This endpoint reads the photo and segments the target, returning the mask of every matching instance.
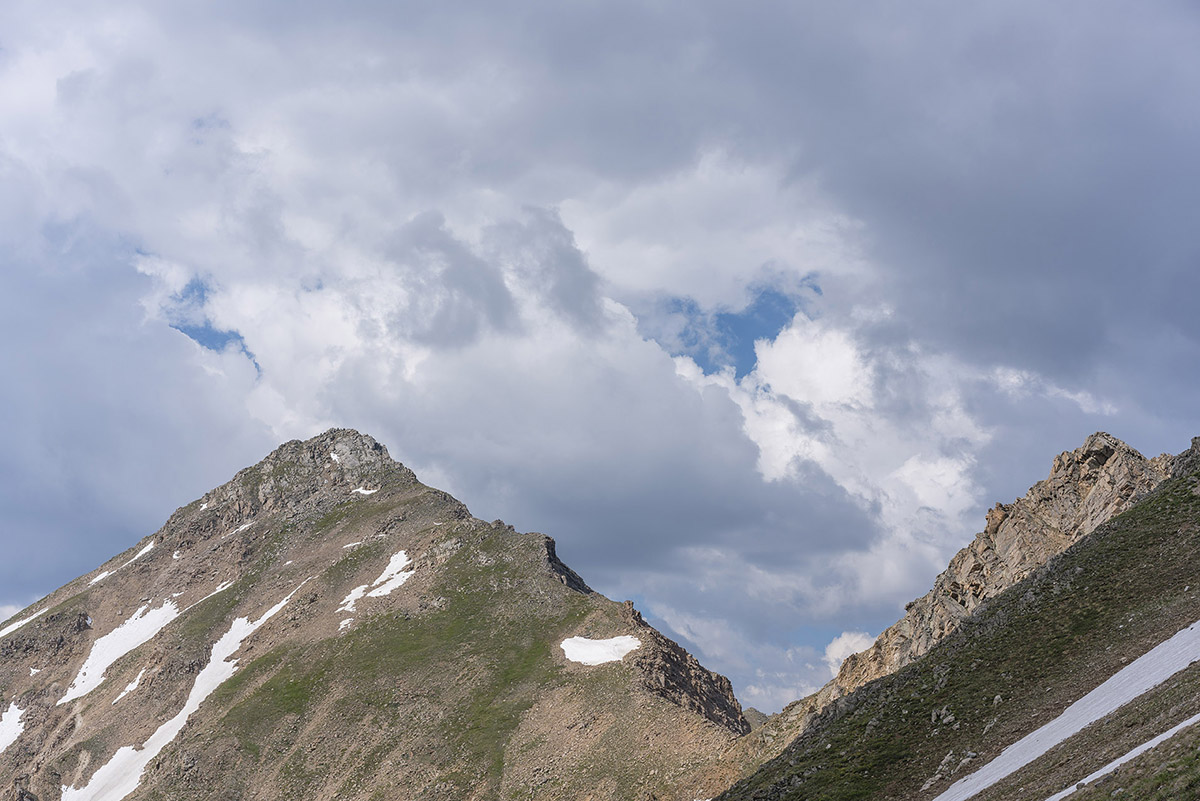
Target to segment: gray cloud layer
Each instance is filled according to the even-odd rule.
[[[821,682],[844,649],[886,626],[981,523],[984,506],[1019,494],[1046,471],[1051,455],[1103,427],[1150,452],[1181,449],[1192,434],[1200,337],[1194,222],[1199,205],[1197,12],[1189,4],[1013,3],[986,8],[954,3],[559,4],[173,4],[119,2],[56,7],[14,2],[0,11],[0,319],[6,339],[0,388],[0,605],[23,604],[107,558],[280,441],[336,424],[360,427],[480,514],[556,535],[566,559],[606,593],[630,597],[731,677],[747,702],[771,708]],[[705,372],[690,356],[731,347],[730,332],[757,341],[753,370]],[[757,329],[736,315],[767,289],[800,310],[782,329]]]

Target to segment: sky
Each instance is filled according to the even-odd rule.
[[[770,712],[824,684],[844,656],[869,644],[983,526],[984,511],[1045,477],[1054,456],[1105,429],[1148,455],[1182,451],[1199,431],[1194,402],[1200,388],[1200,150],[1200,11],[1190,2],[752,2],[279,3],[7,2],[0,6],[0,337],[0,618],[6,617],[156,530],[169,514],[285,442],[344,425],[372,434],[426,483],[454,493],[476,516],[555,536],[562,558],[608,597],[633,600],[649,619],[732,680],[742,703]]]

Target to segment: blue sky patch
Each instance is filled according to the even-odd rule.
[[[803,297],[799,294],[782,292],[778,288],[762,286],[757,288],[751,302],[740,311],[707,311],[689,297],[669,297],[659,300],[649,312],[638,315],[640,333],[656,341],[674,355],[690,355],[707,374],[731,367],[739,379],[753,370],[756,363],[754,342],[761,339],[773,340],[803,307]],[[820,295],[820,287],[810,280],[805,280],[804,288]]]
[[[204,308],[212,290],[201,278],[194,278],[179,292],[171,297],[172,305],[167,311],[168,323],[170,327],[182,333],[204,348],[220,353],[232,345],[250,359],[261,375],[261,370],[253,354],[249,351],[241,334],[235,330],[216,328],[208,317]]]

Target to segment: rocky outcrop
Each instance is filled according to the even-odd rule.
[[[639,670],[642,686],[669,701],[699,714],[734,734],[741,735],[749,733],[751,728],[727,678],[703,667],[690,653],[646,623],[630,602],[623,604],[623,615],[641,636],[652,641],[652,645],[636,652],[632,660]]]
[[[947,569],[938,576],[930,592],[907,605],[905,617],[883,632],[869,650],[848,657],[832,684],[834,698],[881,676],[890,674],[927,652],[932,646],[954,631],[981,603],[1012,586],[1102,524],[1131,506],[1169,476],[1174,457],[1165,456],[1149,459],[1108,433],[1093,433],[1079,449],[1056,456],[1049,477],[1033,486],[1024,497],[1009,504],[998,504],[986,514],[986,528],[952,558]]]
[[[868,682],[894,672],[917,659],[960,626],[980,605],[1023,579],[1047,561],[1141,499],[1163,481],[1200,459],[1200,438],[1194,441],[1192,450],[1178,456],[1163,455],[1150,460],[1114,436],[1101,432],[1089,436],[1080,448],[1056,456],[1048,478],[1035,484],[1023,497],[1009,504],[997,504],[987,513],[985,528],[971,543],[957,553],[926,595],[907,604],[905,616],[882,633],[870,648],[847,658],[836,677],[815,694],[794,702],[757,731],[743,745],[750,763],[775,756],[830,704]]]

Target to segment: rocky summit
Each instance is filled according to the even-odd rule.
[[[291,441],[220,487],[175,512],[159,531],[0,625],[0,797],[32,801],[117,801],[121,799],[693,799],[713,796],[735,779],[714,759],[750,729],[728,683],[645,622],[633,607],[601,597],[558,559],[551,538],[476,519],[453,497],[424,485],[372,438],[349,430],[333,430],[306,442]]]

